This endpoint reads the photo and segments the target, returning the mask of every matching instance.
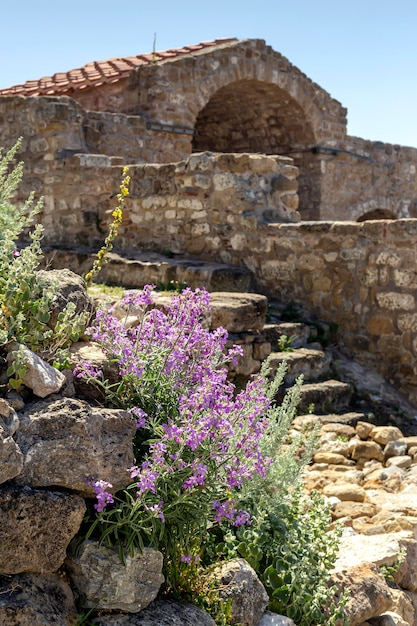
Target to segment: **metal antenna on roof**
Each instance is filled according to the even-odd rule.
[[[156,31],[154,34],[153,45],[153,49],[152,53],[153,57],[153,63],[156,63]]]

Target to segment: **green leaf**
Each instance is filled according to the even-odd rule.
[[[14,375],[16,371],[16,366],[14,362],[12,362],[10,366],[7,368],[6,373],[7,376],[10,377]]]
[[[270,566],[265,570],[264,575],[267,583],[273,590],[281,588],[283,581],[282,577],[278,574],[273,566]]]
[[[290,594],[289,589],[286,585],[284,585],[272,591],[272,597],[277,600],[283,603],[287,603]]]
[[[38,319],[40,322],[45,324],[49,322],[50,318],[50,313],[48,312],[42,312],[38,315]]]
[[[18,379],[10,378],[9,381],[10,386],[14,389],[16,390],[17,389],[21,386],[22,382],[22,380]]]

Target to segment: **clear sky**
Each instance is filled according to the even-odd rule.
[[[81,66],[91,61],[152,51],[155,33],[157,51],[222,37],[261,38],[283,55],[348,109],[348,133],[368,139],[417,147],[417,0],[130,0],[126,3],[110,0],[0,0],[0,88],[6,87]]]

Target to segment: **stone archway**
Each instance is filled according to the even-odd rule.
[[[358,217],[356,221],[361,222],[373,220],[393,220],[398,219],[396,215],[391,211],[386,209],[382,209],[378,208],[380,209],[375,209],[367,212]]]
[[[320,203],[320,162],[313,154],[315,137],[312,126],[301,107],[290,94],[274,84],[254,79],[250,80],[238,80],[218,89],[197,115],[192,150],[196,152],[204,151],[221,152],[246,152],[272,154],[277,154],[293,158],[300,171],[299,179],[300,214],[306,219],[312,218],[319,209]]]

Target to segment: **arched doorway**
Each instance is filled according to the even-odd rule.
[[[359,217],[356,221],[361,222],[373,220],[394,220],[398,218],[392,211],[385,209],[375,209],[370,211],[369,211]]]
[[[215,92],[206,105],[198,114],[195,125],[195,134],[192,148],[194,152],[206,151],[221,152],[245,152],[275,154],[292,157],[299,170],[299,191],[300,203],[299,210],[303,219],[314,219],[318,214],[320,206],[320,161],[311,153],[316,141],[312,128],[302,108],[290,94],[276,85],[258,80],[240,80],[229,84]]]

